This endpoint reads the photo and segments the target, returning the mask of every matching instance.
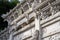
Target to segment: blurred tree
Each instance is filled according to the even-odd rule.
[[[8,23],[5,21],[4,23],[3,20],[4,20],[1,16],[2,14],[6,14],[4,13],[11,11],[9,10],[15,7],[18,2],[19,4],[19,0],[0,0],[0,29],[3,30],[6,26],[7,28]]]
[[[15,7],[18,2],[19,4],[19,1],[17,0],[9,0],[11,1],[7,0],[0,0],[0,14],[8,12],[9,10]]]

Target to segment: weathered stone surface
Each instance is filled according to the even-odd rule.
[[[60,32],[60,29],[59,31],[60,27],[59,28],[60,24],[60,0],[26,0],[24,1],[20,4],[18,5],[14,8],[7,14],[6,15],[2,15],[3,18],[8,21],[8,30],[6,31],[1,32],[0,34],[1,36],[0,35],[0,40],[5,40],[7,37],[7,40],[60,40],[60,34],[59,36]],[[9,34],[5,33],[8,31]]]

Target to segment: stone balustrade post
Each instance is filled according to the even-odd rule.
[[[42,40],[42,32],[40,24],[40,17],[39,12],[35,11],[35,34],[34,32],[33,40]]]

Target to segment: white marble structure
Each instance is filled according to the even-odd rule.
[[[24,0],[23,2],[19,4],[14,8],[12,10],[11,9],[9,13],[2,15],[2,17],[6,20],[4,21],[8,21],[9,26],[8,24],[9,31],[9,35],[10,33],[9,38],[8,40],[60,40],[60,29],[59,31],[60,27],[59,28],[60,24],[60,0]],[[1,39],[1,38],[0,37],[0,39]]]

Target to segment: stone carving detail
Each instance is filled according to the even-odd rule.
[[[23,8],[24,12],[28,10],[29,8],[27,3]]]
[[[57,35],[53,35],[48,37],[47,36],[48,40],[60,40],[60,34],[55,34]],[[45,38],[45,40],[46,40],[46,39]]]
[[[40,18],[41,17],[42,20],[47,18],[48,16],[49,18],[48,12],[41,12],[40,16],[41,14]]]
[[[60,6],[55,6],[54,9],[55,13],[56,13],[60,10]]]
[[[16,12],[14,16],[15,16],[16,19],[18,17],[18,13]]]
[[[39,40],[40,37],[42,39],[42,31],[43,31],[43,33],[45,33],[45,34],[43,34],[44,35],[46,34],[47,35],[53,32],[50,32],[51,29],[50,30],[47,30],[48,28],[45,29],[43,30],[40,28],[40,20],[42,20],[44,22],[44,21],[46,18],[49,18],[51,15],[54,15],[56,13],[60,11],[60,4],[57,2],[55,4],[52,4],[53,2],[57,1],[57,0],[54,1],[53,0],[27,0],[15,7],[14,9],[9,12],[10,14],[7,14],[3,16],[4,19],[7,20],[9,24],[8,25],[9,26],[9,35],[6,35],[6,36],[9,36],[9,40],[13,40],[13,34],[16,32],[16,35],[17,33],[19,34],[18,32],[21,32],[17,30],[20,30],[20,26],[23,26],[21,30],[24,33],[24,31],[28,30],[28,29],[33,28],[31,26],[34,26],[35,27],[36,26],[36,29],[39,29],[39,30],[34,30],[34,31],[32,31],[34,34],[32,34],[32,40]],[[51,23],[52,21],[51,20],[53,20],[55,24],[55,22],[58,22],[52,19],[47,21],[47,22],[41,24],[41,25],[43,25],[43,26],[47,24],[47,26],[48,26],[52,24],[49,24],[47,22]],[[49,36],[51,38],[48,38],[48,40],[60,40],[60,37],[57,38],[56,36],[51,36],[51,37]],[[22,19],[26,18],[27,20],[23,22],[23,21],[21,21]],[[39,20],[34,21],[34,18],[40,19]],[[34,16],[32,17],[32,15],[30,16],[30,14],[32,14],[33,13]],[[3,38],[5,39],[5,36],[4,37],[2,36],[2,40],[3,40]],[[20,40],[22,40],[21,38],[24,38],[21,36]],[[56,17],[56,19],[58,19],[58,17]],[[55,18],[54,18],[55,16],[54,17],[51,17],[55,19]],[[40,1],[41,1],[41,4],[40,4]],[[20,16],[20,14],[23,14]],[[31,32],[26,33],[27,34]],[[27,13],[26,11],[28,11]],[[26,14],[24,14],[25,12]],[[18,16],[20,17],[18,18]],[[32,24],[30,25],[30,23]],[[55,26],[53,28],[55,28]],[[35,11],[35,14],[34,14]],[[33,18],[33,21],[32,18]],[[21,34],[24,35],[21,33]],[[26,37],[26,36],[23,36]],[[50,3],[48,4],[48,3]],[[30,9],[32,9],[30,10]],[[11,13],[13,13],[11,14]],[[38,17],[38,16],[40,16]],[[6,17],[8,17],[6,18]],[[13,20],[15,20],[13,21]],[[11,23],[11,22],[13,22]],[[35,23],[36,22],[36,24]],[[20,23],[22,23],[20,24]],[[18,26],[18,25],[20,25]],[[26,26],[26,25],[28,25]],[[27,27],[25,28],[25,27]],[[27,28],[29,28],[27,29]],[[53,34],[55,34],[53,33]],[[18,38],[19,38],[20,36]],[[28,40],[30,40],[28,39]],[[28,2],[27,2],[28,1]],[[26,4],[25,4],[26,3]],[[24,4],[25,4],[25,5]],[[39,10],[40,9],[40,10]],[[31,18],[30,17],[31,17]],[[17,19],[16,19],[17,18]],[[16,20],[15,19],[16,19]],[[21,19],[21,20],[20,19]],[[30,19],[31,19],[31,20]],[[32,20],[32,21],[31,20]],[[31,22],[30,21],[31,21]],[[51,22],[50,21],[51,21]],[[45,23],[46,23],[46,24]],[[52,23],[53,24],[53,23]],[[57,24],[56,24],[57,25]],[[36,25],[37,25],[37,26]],[[41,29],[41,30],[40,29]],[[48,32],[49,31],[49,32]],[[56,32],[56,31],[55,31]],[[16,40],[16,39],[15,39]],[[45,39],[44,40],[45,40]]]
[[[14,16],[11,16],[11,23],[14,19]]]
[[[33,10],[36,6],[37,4],[38,6],[39,0],[34,0],[33,7],[32,6]]]
[[[37,29],[34,33],[33,39],[31,40],[39,40],[39,31]]]

